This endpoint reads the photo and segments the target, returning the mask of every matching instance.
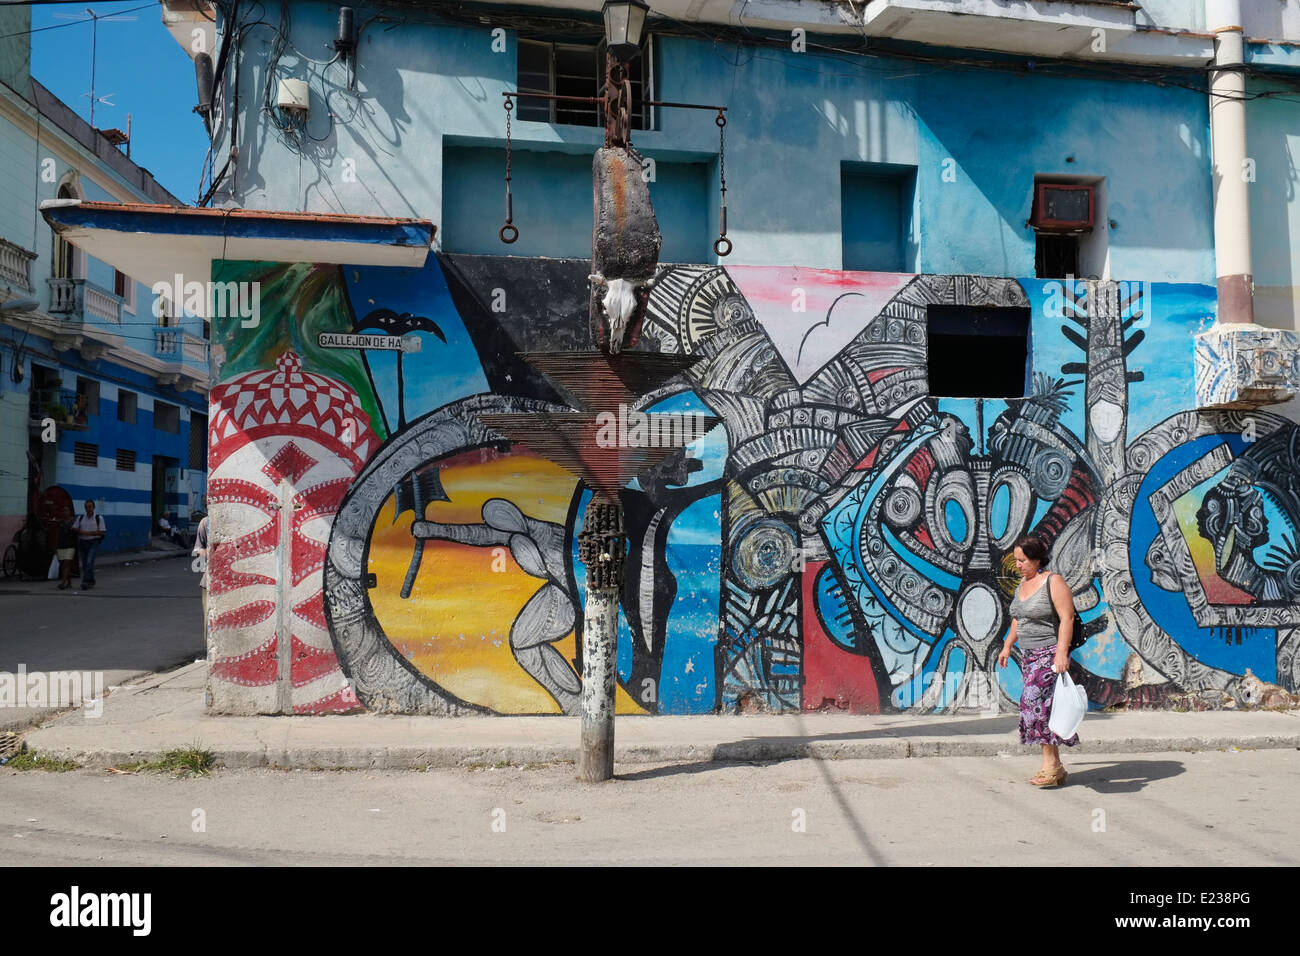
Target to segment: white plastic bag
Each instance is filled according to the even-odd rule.
[[[1064,740],[1068,739],[1075,734],[1087,711],[1088,705],[1086,690],[1081,686],[1075,684],[1068,673],[1059,673],[1056,680],[1048,727],[1055,734]]]
[[[57,580],[61,577],[60,570],[60,562],[56,554],[52,559],[47,574],[47,580]]]

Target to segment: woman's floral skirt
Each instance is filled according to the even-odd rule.
[[[1025,653],[1022,659],[1023,691],[1020,703],[1020,739],[1023,744],[1037,744],[1057,746],[1074,746],[1080,742],[1077,732],[1069,740],[1064,740],[1051,731],[1048,726],[1057,675],[1052,670],[1056,647],[1052,646]]]

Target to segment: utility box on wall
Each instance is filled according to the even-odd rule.
[[[1223,324],[1195,336],[1195,373],[1197,404],[1204,409],[1251,408],[1290,401],[1300,390],[1300,332],[1271,329],[1252,324]]]

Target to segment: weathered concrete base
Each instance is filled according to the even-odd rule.
[[[1258,325],[1221,323],[1195,337],[1195,375],[1198,407],[1205,409],[1247,409],[1290,401],[1300,390],[1300,332],[1265,328]]]
[[[614,719],[616,648],[618,611],[618,591],[588,588],[584,618],[583,681],[578,778],[585,782],[593,783],[611,779],[614,771]]]
[[[76,710],[58,717],[24,737],[31,750],[96,768],[157,759],[167,751],[197,744],[211,751],[220,765],[230,768],[341,769],[412,769],[578,761],[580,719],[575,717],[448,717],[380,715],[309,717],[220,717],[203,714],[206,664],[196,664],[175,672],[153,676],[109,695],[101,719],[87,720]],[[1039,756],[1040,748],[1018,744],[1017,715],[950,717],[899,715],[865,716],[788,714],[765,716],[623,717],[618,724],[621,743],[612,753],[617,764],[744,762],[776,761],[810,757],[829,760],[975,756]],[[1070,755],[1246,749],[1300,749],[1300,711],[1090,713],[1080,731],[1082,745],[1068,750]]]

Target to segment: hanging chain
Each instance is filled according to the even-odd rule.
[[[720,208],[719,215],[720,235],[713,245],[715,253],[720,257],[728,256],[732,250],[732,242],[727,237],[726,185],[725,174],[725,129],[727,121],[724,113],[719,111],[714,123],[719,127]]]
[[[503,105],[506,112],[506,168],[505,172],[506,200],[506,221],[499,231],[500,240],[508,244],[515,242],[518,238],[519,232],[512,222],[511,165],[512,156],[511,145],[511,119],[513,107],[512,97],[507,96]]]

